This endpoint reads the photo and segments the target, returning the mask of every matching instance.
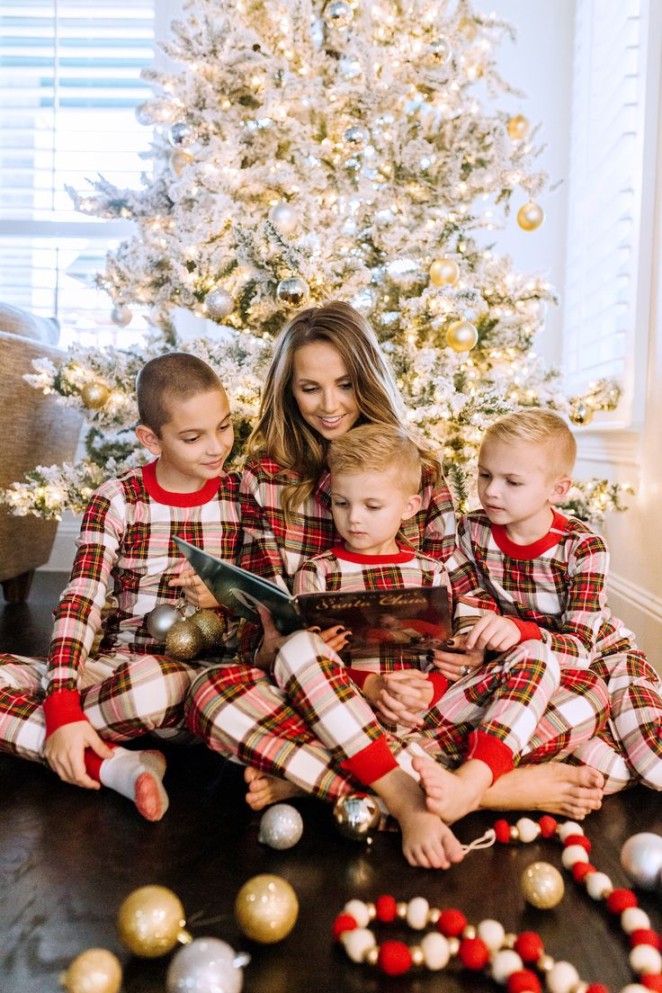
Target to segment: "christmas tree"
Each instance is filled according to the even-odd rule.
[[[544,220],[539,200],[548,178],[533,166],[541,150],[535,126],[513,109],[517,96],[496,69],[495,48],[509,25],[476,11],[467,0],[325,0],[196,0],[188,3],[165,48],[175,71],[144,70],[154,96],[136,110],[139,120],[152,129],[153,169],[139,190],[121,190],[100,178],[86,191],[70,191],[80,211],[99,217],[134,219],[137,233],[110,255],[98,281],[112,299],[112,319],[122,327],[143,314],[151,328],[143,348],[77,351],[57,368],[43,361],[31,383],[83,409],[88,417],[87,458],[76,465],[39,469],[4,493],[14,512],[58,516],[66,507],[79,512],[99,481],[142,458],[135,452],[133,391],[136,373],[147,358],[173,348],[192,350],[217,368],[233,399],[239,449],[250,428],[273,338],[296,309],[331,299],[346,299],[367,315],[394,367],[413,425],[442,452],[446,472],[461,508],[473,499],[472,470],[482,429],[495,415],[526,405],[552,406],[579,425],[618,402],[618,388],[613,382],[597,381],[584,396],[565,397],[558,371],[546,368],[532,348],[555,292],[543,277],[514,272],[509,257],[498,254],[496,228],[512,222],[533,233]],[[573,489],[568,508],[588,519],[599,519],[606,509],[621,509],[619,487],[592,479]],[[182,340],[176,319],[182,309],[207,320],[200,338]]]

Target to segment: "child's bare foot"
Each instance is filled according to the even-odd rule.
[[[443,869],[449,868],[451,864],[461,862],[464,856],[462,846],[449,827],[436,815],[420,808],[401,812],[397,818],[402,832],[402,850],[409,864],[416,867]]]
[[[136,778],[134,790],[134,799],[137,810],[146,820],[154,822],[160,820],[168,809],[169,799],[159,776],[146,769]]]
[[[454,772],[446,769],[426,754],[416,754],[412,761],[413,768],[420,777],[420,785],[425,794],[425,801],[427,809],[441,818],[447,823],[452,823],[479,807],[481,799],[492,781],[492,775],[488,766],[480,760],[470,760]]]
[[[247,767],[244,773],[244,779],[247,784],[246,803],[255,811],[259,811],[272,804],[297,796],[305,795],[301,789],[287,780],[265,773],[252,767]]]
[[[485,793],[480,804],[481,808],[500,810],[540,810],[580,820],[602,806],[604,778],[599,771],[588,766],[574,766],[561,762],[550,761],[546,763],[520,766],[499,778]]]

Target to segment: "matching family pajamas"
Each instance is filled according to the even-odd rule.
[[[501,613],[515,621],[525,636],[549,647],[563,667],[587,667],[606,684],[610,702],[609,720],[601,732],[575,749],[569,759],[589,765],[604,773],[607,794],[639,781],[652,789],[662,790],[662,682],[635,643],[634,635],[611,612],[606,603],[605,583],[608,567],[608,551],[602,538],[577,519],[568,518],[555,511],[550,533],[528,547],[512,543],[502,525],[492,525],[481,510],[461,518],[458,524],[458,545],[474,564],[481,584],[494,597]]]
[[[238,497],[239,479],[232,473],[210,481],[194,494],[174,493],[163,490],[157,482],[155,462],[104,483],[93,495],[84,515],[71,577],[57,608],[48,661],[0,654],[0,751],[42,762],[46,734],[65,724],[86,718],[105,740],[117,743],[151,731],[163,737],[187,735],[182,708],[197,668],[164,656],[164,644],[156,641],[146,628],[146,616],[160,604],[176,605],[181,593],[167,585],[183,559],[173,540],[177,535],[219,557],[236,561],[241,537]]]

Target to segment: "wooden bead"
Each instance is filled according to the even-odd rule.
[[[418,946],[412,946],[410,950],[412,961],[412,966],[420,967],[424,965],[424,954],[422,948]]]
[[[377,964],[379,953],[379,948],[375,945],[367,950],[364,957],[364,961],[369,965],[374,966]]]
[[[462,938],[473,940],[476,936],[477,932],[475,926],[471,925],[466,925],[462,932]]]
[[[430,908],[428,912],[428,919],[429,923],[433,924],[437,923],[440,917],[441,912],[439,908]]]

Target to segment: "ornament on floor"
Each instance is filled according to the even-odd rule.
[[[186,920],[183,905],[174,892],[167,888],[159,885],[146,885],[135,890],[124,900],[119,909],[117,922],[120,941],[131,953],[144,958],[155,958],[167,954],[179,943],[186,944],[191,941],[191,936],[185,929]]]
[[[621,866],[632,883],[646,890],[658,890],[662,895],[662,836],[651,832],[642,832],[629,837],[622,847],[620,855]]]
[[[60,978],[60,983],[68,993],[119,993],[123,977],[121,964],[115,955],[106,949],[96,948],[91,948],[82,953],[73,960]]]
[[[157,641],[164,642],[168,632],[175,622],[181,619],[182,617],[179,607],[171,604],[161,604],[146,615],[145,620],[145,625],[150,635]]]
[[[520,140],[526,137],[530,127],[528,119],[523,114],[518,114],[511,117],[508,121],[507,128],[509,136],[514,140]]]
[[[429,269],[430,281],[436,286],[452,285],[456,283],[459,277],[459,264],[453,259],[444,257],[433,260]]]
[[[96,381],[85,384],[81,390],[81,398],[86,407],[93,410],[101,409],[106,403],[110,395],[110,388],[103,382]]]
[[[521,880],[521,887],[523,895],[530,904],[539,909],[550,909],[556,906],[562,899],[564,892],[564,881],[559,871],[549,863],[540,861],[533,863],[524,870]]]
[[[545,216],[542,207],[533,201],[529,201],[520,208],[517,214],[517,224],[525,231],[531,231],[535,230],[542,225]]]
[[[210,653],[223,646],[223,640],[226,630],[226,624],[224,616],[211,609],[202,608],[198,610],[188,619],[199,628],[203,636],[203,652]]]
[[[303,820],[298,810],[290,804],[280,803],[269,807],[261,817],[258,836],[258,841],[276,850],[287,850],[297,844],[303,834]]]
[[[290,884],[283,878],[273,874],[261,874],[250,879],[242,886],[237,895],[234,907],[236,920],[243,933],[249,938],[264,944],[270,944],[280,941],[290,933],[297,919],[299,907],[296,893]]]
[[[276,291],[277,298],[282,302],[290,306],[298,306],[305,302],[309,295],[309,287],[306,281],[299,277],[292,277],[281,280],[278,284]]]
[[[166,654],[179,661],[190,661],[194,659],[204,650],[205,642],[203,633],[199,626],[193,621],[192,617],[186,617],[176,621],[169,629],[165,638],[165,644]]]
[[[354,840],[372,843],[374,833],[378,830],[381,818],[381,811],[375,798],[369,795],[361,793],[351,793],[340,797],[334,805],[333,810],[334,821],[340,833],[345,837]]]
[[[457,352],[463,352],[471,350],[477,344],[478,338],[478,332],[475,326],[467,320],[457,320],[450,324],[446,333],[446,345]]]
[[[216,287],[207,293],[204,300],[205,308],[208,315],[211,319],[218,321],[227,317],[234,311],[235,303],[230,293],[221,287]]]
[[[166,979],[166,993],[240,993],[243,985],[243,967],[251,960],[247,953],[237,953],[229,944],[219,939],[210,937],[196,939],[175,954],[168,968]]]

